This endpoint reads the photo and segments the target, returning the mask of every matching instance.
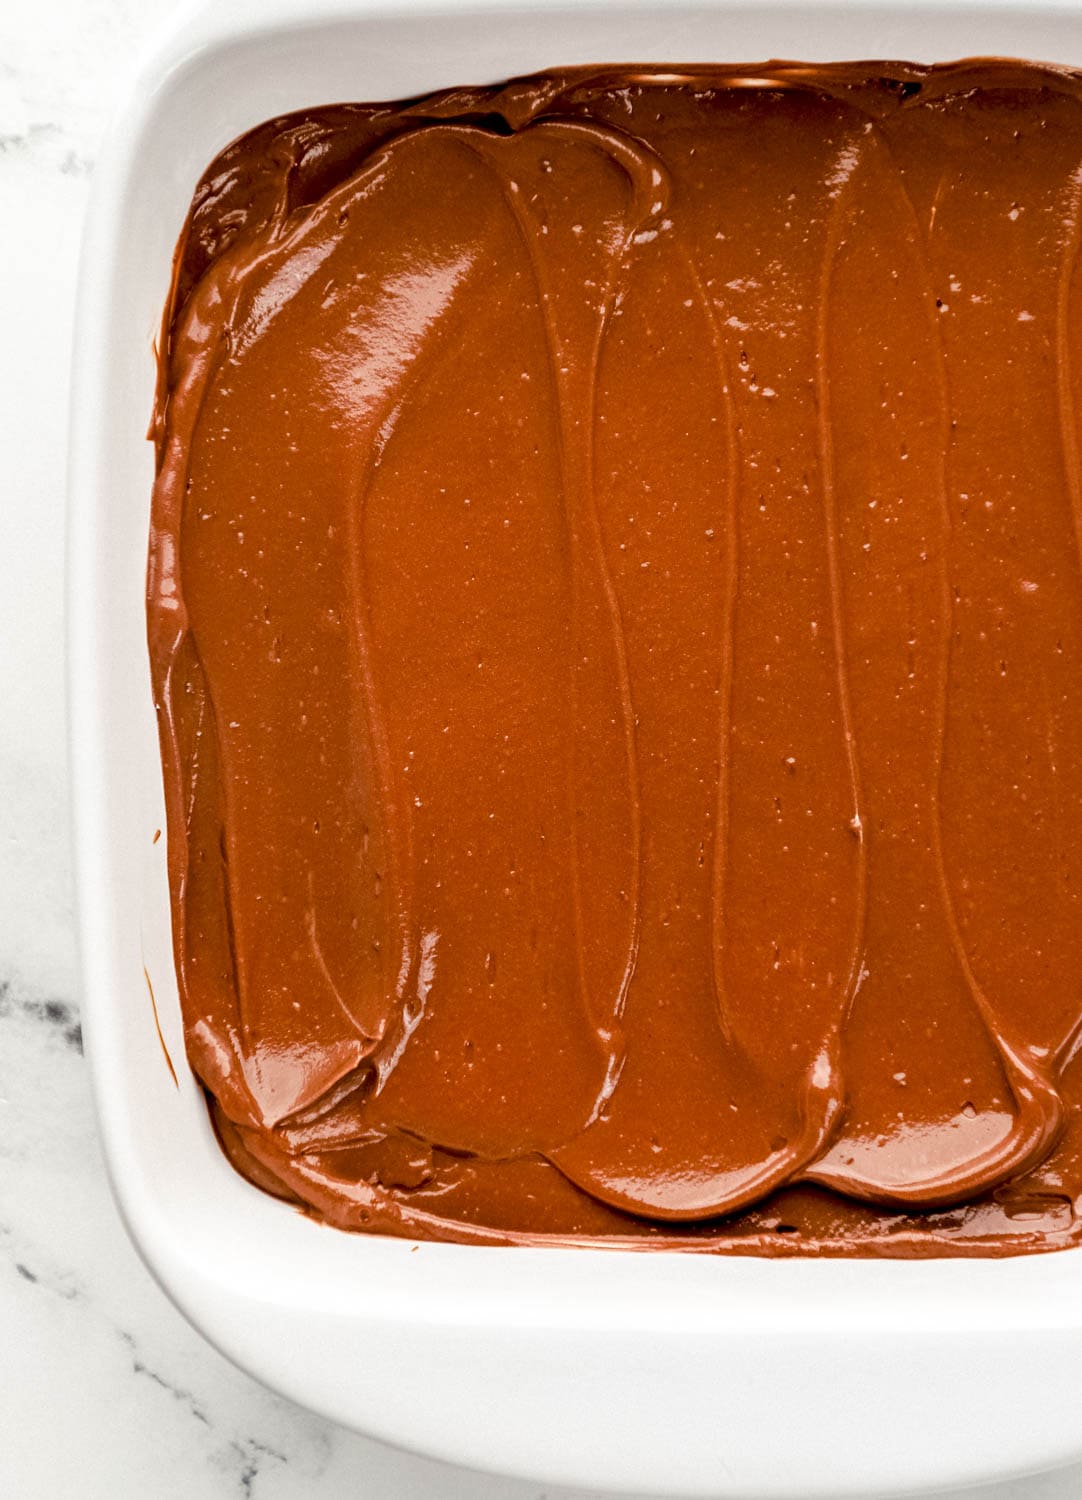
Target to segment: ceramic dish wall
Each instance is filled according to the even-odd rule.
[[[220,1349],[269,1384],[332,1418],[398,1444],[478,1467],[589,1487],[737,1497],[841,1496],[956,1484],[1067,1461],[1082,1454],[1082,1251],[1001,1261],[819,1262],[553,1249],[484,1249],[350,1236],[318,1226],[250,1187],[229,1166],[213,1138],[200,1091],[186,1068],[170,944],[161,777],[145,640],[144,584],[153,451],[145,439],[154,375],[152,347],[168,287],[172,252],[196,181],[215,152],[246,128],[286,110],[350,99],[390,99],[572,63],[880,57],[930,61],[991,52],[1082,65],[1082,9],[1072,5],[803,4],[532,4],[237,0],[197,10],[152,57],[101,161],[87,235],[76,353],[71,479],[70,636],[72,752],[86,1031],[107,1158],[121,1210],[140,1250],[169,1295]],[[165,1043],[178,1068],[175,1086],[162,1054],[144,970],[152,982]]]

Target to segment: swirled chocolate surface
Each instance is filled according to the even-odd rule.
[[[256,1183],[343,1228],[472,1241],[580,1240],[769,1253],[996,1254],[1061,1247],[1080,1238],[1082,1063],[1082,287],[1082,88],[1075,74],[1008,61],[927,68],[903,64],[575,70],[389,106],[337,106],[271,121],[226,149],[201,181],[180,243],[160,356],[148,628],[164,761],[175,948],[189,1057],[232,1161]]]

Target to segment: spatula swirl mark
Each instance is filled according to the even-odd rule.
[[[940,482],[937,487],[943,540],[940,585],[943,624],[938,661],[938,711],[934,744],[930,828],[939,890],[947,933],[959,970],[991,1046],[999,1060],[1020,1113],[1006,1139],[971,1158],[960,1172],[948,1178],[918,1179],[890,1191],[891,1201],[904,1202],[946,1202],[1026,1170],[1045,1155],[1062,1127],[1062,1105],[1057,1092],[1033,1061],[1025,1057],[1001,1032],[994,1009],[977,980],[965,948],[946,871],[942,837],[942,784],[954,632],[954,593],[947,573],[954,532],[950,508],[948,472],[952,444],[951,399],[945,347],[936,317],[935,291],[927,239],[889,144],[878,122],[872,121],[871,139],[888,155],[911,219],[913,239],[925,274],[924,306],[933,346],[941,406]],[[840,1173],[829,1167],[808,1172],[808,1178],[853,1195],[882,1201],[884,1189],[848,1172]],[[933,220],[945,187],[942,179],[935,195]]]
[[[499,158],[509,143],[472,129],[461,134],[493,172],[526,251],[545,328],[548,365],[557,410],[557,436],[567,530],[571,552],[572,641],[579,639],[581,611],[578,516],[583,519],[606,610],[617,671],[630,802],[632,876],[627,953],[615,994],[606,1002],[591,994],[586,972],[581,860],[577,810],[576,759],[572,754],[568,798],[571,817],[572,908],[579,998],[606,1056],[606,1073],[587,1124],[596,1121],[616,1086],[623,1062],[624,1044],[620,1021],[634,973],[639,939],[642,863],[641,803],[633,701],[625,629],[609,563],[595,494],[594,457],[598,370],[601,352],[619,296],[620,279],[635,235],[664,209],[669,187],[662,166],[646,149],[613,131],[574,121],[550,120],[524,130],[518,138],[534,130],[582,141],[615,162],[625,173],[632,187],[633,211],[621,242],[609,256],[609,267],[587,355],[583,392],[575,392],[554,314],[551,280],[540,243],[542,236],[517,181],[507,179]],[[576,731],[579,722],[578,671],[571,676],[571,712]],[[583,410],[576,421],[579,400]]]

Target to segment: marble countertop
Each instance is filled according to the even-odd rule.
[[[167,16],[171,0],[9,0],[0,7],[0,222],[4,227],[5,272],[0,281],[0,443],[8,478],[0,518],[0,1011],[0,1495],[16,1500],[345,1500],[543,1500],[536,1486],[469,1474],[385,1448],[319,1420],[265,1391],[224,1361],[176,1314],[135,1256],[114,1210],[99,1154],[82,1051],[73,945],[65,777],[62,622],[62,538],[68,363],[79,234],[95,152],[105,120],[148,33]],[[977,1500],[1076,1500],[1082,1490],[1082,1468],[971,1492]]]

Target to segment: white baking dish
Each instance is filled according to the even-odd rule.
[[[320,1227],[246,1185],[221,1155],[184,1057],[169,936],[162,794],[145,643],[144,580],[152,455],[145,438],[153,381],[152,351],[176,240],[196,179],[215,152],[245,128],[285,110],[349,99],[386,99],[568,63],[877,57],[930,60],[993,52],[1082,64],[1082,10],[1078,6],[853,2],[779,5],[756,0],[653,4],[498,0],[216,0],[186,21],[149,61],[98,170],[87,234],[75,360],[70,513],[70,683],[76,842],[86,1030],[107,1157],[121,1211],[148,1265],[185,1314],[231,1358],[289,1396],[362,1431],[458,1462],[554,1482],[681,1495],[824,1497],[947,1486],[1057,1464],[1082,1455],[1082,1250],[999,1262],[806,1262],[599,1251],[454,1247],[353,1236]],[[179,1089],[164,1063],[143,969],[150,974]]]

